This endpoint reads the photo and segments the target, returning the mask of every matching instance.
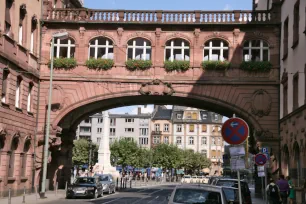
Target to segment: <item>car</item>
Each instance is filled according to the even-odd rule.
[[[181,183],[190,183],[191,181],[191,176],[189,175],[184,175],[182,179],[181,178]]]
[[[239,193],[238,188],[228,187],[222,187],[222,189],[225,195],[227,202],[233,204],[239,204]],[[242,203],[244,204],[246,203],[244,195],[242,193],[241,197],[242,195]]]
[[[199,184],[182,184],[176,186],[172,193],[168,198],[169,201],[168,204],[183,204],[181,203],[188,204],[202,203],[205,204],[227,204],[227,201],[224,193],[222,189],[222,187],[209,185]]]
[[[238,188],[238,181],[237,179],[225,178],[217,178],[212,185],[221,186],[231,187]],[[252,204],[251,191],[249,190],[248,183],[246,181],[242,180],[240,181],[241,185],[241,192],[244,196],[244,200],[245,200],[244,204]]]
[[[102,183],[103,191],[103,192],[107,192],[108,194],[115,193],[116,191],[116,185],[114,180],[111,174],[104,174],[100,175],[96,175],[100,178],[101,185]]]
[[[87,197],[96,198],[102,195],[102,185],[99,180],[99,178],[93,177],[80,177],[76,178],[72,185],[70,185],[67,187],[66,196],[67,199],[71,198],[80,197]]]
[[[199,180],[197,176],[192,176],[190,182],[191,183],[198,183]]]

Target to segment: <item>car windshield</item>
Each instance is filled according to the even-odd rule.
[[[109,179],[107,175],[103,175],[99,178],[101,178],[101,181],[108,181]]]
[[[218,186],[222,186],[231,187],[238,188],[238,182],[236,181],[222,180],[218,180],[220,181],[217,181],[216,185]]]
[[[82,178],[78,178],[73,182],[76,184],[94,184],[95,183],[95,179],[93,178],[86,177]]]
[[[173,201],[174,203],[191,204],[222,204],[221,195],[221,194],[217,192],[213,192],[202,189],[191,189],[185,188],[187,189],[181,188],[183,189],[177,189],[174,196]]]
[[[239,201],[239,196],[238,189],[224,188],[223,189],[224,193],[227,201]]]

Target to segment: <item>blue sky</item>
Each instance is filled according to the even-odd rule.
[[[140,0],[102,0],[104,1],[98,0],[84,0],[85,7],[99,9],[115,9],[138,10],[158,10],[156,9],[163,10],[250,10],[252,7],[252,0],[214,0],[216,1],[208,0],[144,0],[146,1]]]

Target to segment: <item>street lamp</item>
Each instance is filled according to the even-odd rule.
[[[56,38],[60,39],[64,39],[68,38],[68,34],[67,32],[63,32],[61,33],[56,33],[52,35],[51,53],[51,57],[50,76],[49,94],[48,101],[47,120],[46,129],[45,142],[44,151],[43,170],[42,180],[41,187],[41,191],[40,196],[41,198],[45,198],[46,184],[45,185],[47,173],[47,167],[49,151],[48,152],[49,147],[49,143],[50,123],[50,119],[52,95],[52,91],[53,73],[54,51],[54,39]]]

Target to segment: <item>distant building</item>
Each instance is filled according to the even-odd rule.
[[[137,114],[109,114],[110,121],[110,125],[109,129],[110,133],[110,143],[121,138],[129,138],[137,142],[141,147],[150,148],[150,126],[151,114],[147,113],[141,113],[140,107]],[[100,144],[101,139],[103,132],[103,118],[102,113],[98,113],[92,116],[91,116],[80,123],[77,130],[77,139],[91,139],[95,143]]]

